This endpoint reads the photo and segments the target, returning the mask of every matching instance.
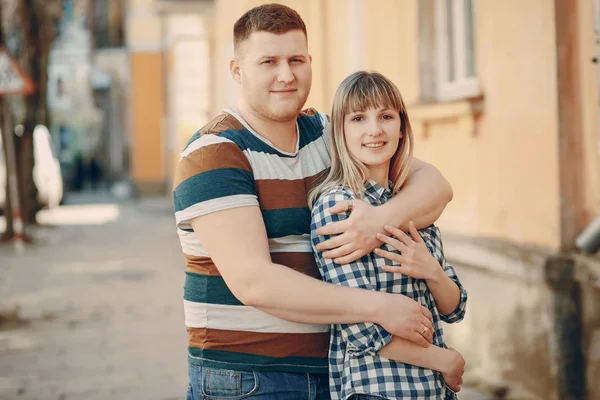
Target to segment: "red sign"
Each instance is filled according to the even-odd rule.
[[[31,79],[21,69],[16,61],[8,53],[5,48],[0,47],[0,96],[12,94],[32,94],[35,90],[35,86]]]

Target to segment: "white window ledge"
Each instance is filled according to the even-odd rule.
[[[481,115],[483,111],[483,96],[449,102],[421,103],[412,105],[408,107],[408,113],[413,133],[417,136],[429,137],[429,125],[434,124],[440,121],[455,121],[458,131],[463,132],[470,136],[476,135],[477,127],[476,121]]]

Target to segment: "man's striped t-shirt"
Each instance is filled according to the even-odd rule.
[[[186,262],[186,278],[184,288],[184,310],[189,342],[189,360],[190,364],[240,370],[327,373],[328,326],[301,324],[286,321],[241,303],[231,292],[191,227],[190,220],[209,213],[242,206],[259,206],[264,220],[272,261],[317,278],[321,278],[312,253],[310,238],[310,210],[307,203],[307,193],[327,172],[331,164],[327,141],[328,120],[325,115],[308,108],[297,119],[298,137],[297,152],[287,153],[277,149],[266,139],[255,132],[233,110],[227,110],[193,135],[181,155],[174,186],[174,206],[178,233]],[[235,242],[231,242],[231,249],[235,252]]]

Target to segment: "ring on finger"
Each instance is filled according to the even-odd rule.
[[[427,331],[427,327],[424,325],[422,325],[422,331],[421,329],[420,334],[424,336]]]

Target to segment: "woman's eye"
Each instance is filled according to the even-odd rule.
[[[358,121],[356,122],[362,121],[363,118],[360,116],[356,116],[352,118],[352,121]]]
[[[382,118],[388,120],[393,119],[393,116],[391,115],[383,115]]]

